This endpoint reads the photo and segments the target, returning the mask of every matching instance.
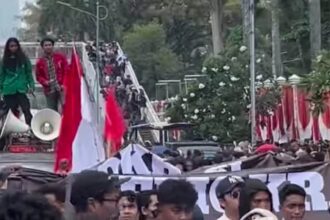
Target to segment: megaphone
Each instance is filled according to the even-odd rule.
[[[11,110],[9,110],[6,117],[5,121],[1,130],[0,138],[4,137],[10,134],[11,133],[23,133],[29,131],[30,127],[19,119],[13,114]]]
[[[31,123],[31,127],[32,131],[36,137],[44,141],[51,141],[57,138],[59,135],[61,124],[61,115],[57,112],[53,110],[49,109],[43,109],[36,113],[32,119]]]

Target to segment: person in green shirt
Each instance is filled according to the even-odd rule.
[[[32,66],[30,61],[21,48],[19,41],[15,38],[9,38],[6,43],[3,57],[0,70],[0,92],[4,99],[6,105],[12,112],[16,112],[18,107],[21,107],[23,114],[24,114],[26,123],[29,125],[31,124],[32,116],[30,109],[30,103],[26,93],[33,92],[35,87],[34,80],[32,74]]]

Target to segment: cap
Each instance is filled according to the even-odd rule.
[[[229,193],[236,187],[241,187],[244,183],[244,179],[238,176],[227,176],[227,177],[220,181],[216,188],[216,194],[218,198],[222,198],[225,195]]]
[[[85,204],[88,198],[98,198],[106,193],[110,193],[116,190],[119,190],[121,184],[126,182],[131,178],[120,179],[117,177],[110,177],[107,173],[93,170],[87,170],[83,171],[75,176],[72,186],[71,197],[71,203],[75,206],[80,206]]]

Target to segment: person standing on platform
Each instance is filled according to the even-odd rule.
[[[0,91],[3,96],[6,105],[13,113],[17,112],[17,108],[20,106],[24,115],[26,124],[31,125],[32,115],[30,109],[30,103],[27,94],[28,92],[33,93],[35,87],[35,83],[32,74],[32,66],[30,61],[21,48],[19,41],[15,38],[9,38],[6,43],[3,57],[0,70]]]
[[[68,63],[65,55],[58,52],[54,52],[54,48],[55,42],[52,38],[44,38],[40,44],[44,52],[44,55],[38,59],[36,66],[36,78],[38,82],[42,85],[46,97],[48,109],[49,108],[59,112],[60,111],[59,106],[63,106],[63,88],[64,78],[68,68]]]

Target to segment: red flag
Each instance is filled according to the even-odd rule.
[[[78,56],[76,52],[75,48],[73,48],[70,67],[68,72],[65,78],[65,102],[63,108],[61,129],[56,148],[56,157],[54,171],[58,173],[69,172],[72,166],[72,144],[75,138],[82,116],[80,111],[81,107],[81,83],[80,79],[82,75],[82,70],[80,65]]]
[[[110,88],[107,93],[106,103],[106,107],[104,133],[105,138],[108,143],[110,143],[111,149],[111,154],[115,153],[119,151],[122,144],[122,140],[124,135],[126,131],[126,127],[121,108],[119,106],[116,100],[114,88]]]

